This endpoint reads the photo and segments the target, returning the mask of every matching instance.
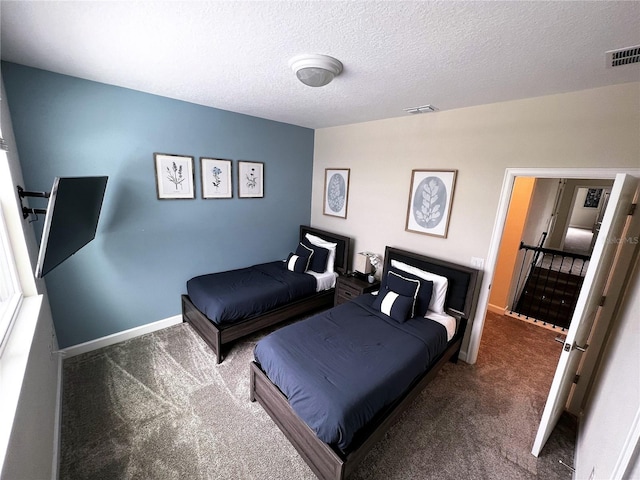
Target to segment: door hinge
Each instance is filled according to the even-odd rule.
[[[576,374],[574,377],[573,383],[576,384],[577,384],[580,378],[580,374]]]
[[[580,346],[576,343],[574,343],[573,348],[581,352],[586,352],[589,346],[590,345],[586,344],[582,347]]]
[[[601,296],[601,298],[599,304],[600,307],[604,306],[606,300],[606,296]]]
[[[635,212],[637,204],[633,203],[632,203],[629,208],[628,213],[629,216],[633,216]]]

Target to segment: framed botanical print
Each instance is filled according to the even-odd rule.
[[[264,197],[264,163],[258,162],[238,161],[238,198],[260,198]]]
[[[457,170],[412,170],[410,193],[407,210],[406,231],[414,232],[446,238],[448,230]]]
[[[583,206],[585,208],[597,208],[600,202],[603,190],[602,188],[589,188],[586,193],[585,200]]]
[[[157,194],[159,199],[195,199],[194,180],[194,158],[190,156],[186,156],[170,154],[154,153],[154,160],[156,179]]]
[[[201,165],[202,198],[211,199],[232,198],[232,164],[231,160],[225,160],[200,157]]]
[[[324,194],[324,202],[323,215],[334,216],[346,219],[347,215],[348,195],[349,185],[350,169],[331,169],[327,168],[325,171]]]

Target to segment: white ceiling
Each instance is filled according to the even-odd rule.
[[[227,110],[312,128],[327,127],[406,115],[402,108],[431,104],[443,110],[579,90],[640,80],[640,64],[605,69],[605,51],[640,44],[640,2],[476,2],[324,1],[76,2],[21,2],[0,1],[1,54],[3,60]],[[345,71],[326,87],[310,88],[299,82],[288,66],[288,59],[303,52],[332,55],[343,62]]]

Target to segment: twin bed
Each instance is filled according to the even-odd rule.
[[[317,476],[322,479],[342,480],[348,476],[398,417],[447,362],[457,360],[468,319],[472,316],[479,287],[478,270],[387,246],[381,287],[377,295],[367,294],[277,330],[263,338],[256,345],[250,371],[250,400],[259,402]],[[236,325],[245,325],[240,332],[263,329],[262,314]],[[220,328],[207,320],[224,340],[227,329],[239,333],[235,323]],[[201,312],[193,314],[193,304],[183,296],[192,326],[194,316],[208,318]],[[346,273],[350,240],[342,236],[346,248],[341,271]],[[331,234],[301,226],[301,240],[311,230],[328,238]],[[279,312],[267,325],[289,318],[291,314]],[[331,300],[312,307],[330,306]],[[275,309],[289,311],[289,305]],[[215,351],[220,356],[221,341]]]
[[[376,296],[369,294],[272,333],[258,342],[255,349],[255,362],[251,364],[250,399],[260,403],[319,478],[337,480],[346,478],[445,363],[457,359],[467,322],[473,313],[479,283],[477,270],[393,248],[386,247],[382,287],[377,296],[384,295],[382,302],[376,302]],[[431,303],[424,319],[421,313],[410,319],[382,314],[380,308],[391,289],[385,291],[384,277],[397,270],[394,266],[403,265],[402,276],[410,280],[424,272],[433,273],[448,280],[443,296],[435,280],[432,297],[437,304],[440,299],[443,312],[431,311]]]
[[[284,262],[277,261],[237,270],[198,276],[187,281],[187,295],[182,295],[182,311],[183,321],[188,322],[215,353],[218,364],[223,360],[227,345],[241,338],[268,327],[307,313],[333,306],[335,275],[346,273],[351,253],[351,238],[306,226],[300,226],[299,242],[306,242],[310,235],[329,244],[335,244],[335,255],[326,260],[332,260],[326,271],[313,276],[309,273],[299,273],[288,271]],[[296,246],[290,245],[295,252]]]

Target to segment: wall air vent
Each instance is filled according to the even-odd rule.
[[[439,109],[437,108],[432,105],[425,105],[417,107],[413,107],[402,109],[406,112],[410,114],[414,114],[429,113],[438,111]]]
[[[640,63],[640,45],[637,46],[629,47],[622,49],[614,50],[606,52],[606,67],[609,68],[631,64]]]

